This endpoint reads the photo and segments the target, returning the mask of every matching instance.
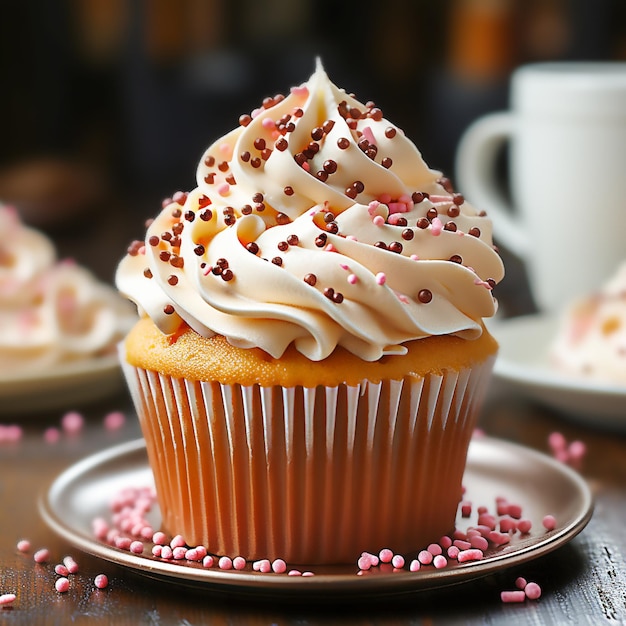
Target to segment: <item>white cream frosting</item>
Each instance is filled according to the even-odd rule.
[[[197,170],[197,188],[175,196],[148,227],[144,242],[135,242],[119,266],[116,278],[118,288],[166,334],[175,333],[184,321],[202,336],[222,335],[239,347],[258,347],[279,358],[290,343],[311,360],[325,359],[339,344],[365,360],[406,353],[405,342],[433,335],[453,334],[469,339],[480,336],[482,318],[492,316],[498,306],[490,291],[503,275],[502,261],[492,246],[491,221],[450,190],[441,173],[428,168],[414,144],[372,104],[364,105],[332,84],[320,66],[308,82],[286,95],[269,98],[234,130],[211,145],[202,157]]]
[[[24,225],[14,209],[0,205],[0,324],[0,376],[4,373],[13,375],[22,371],[32,372],[64,362],[114,352],[115,346],[137,317],[113,288],[98,281],[89,271],[72,261],[57,261],[54,246],[45,235]]]
[[[577,301],[564,311],[558,334],[550,350],[550,355],[555,367],[569,374],[602,382],[626,385],[626,261],[624,261],[615,273],[598,293],[587,296]]]

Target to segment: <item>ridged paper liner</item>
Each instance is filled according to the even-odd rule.
[[[364,382],[355,386],[296,388],[226,385],[173,378],[123,364],[145,438],[165,530],[183,536],[189,545],[204,545],[211,553],[255,559],[280,557],[291,563],[355,562],[363,550],[377,551],[386,547],[403,554],[423,547],[453,529],[469,442],[494,361],[493,357],[476,367],[423,378],[407,377],[402,381]]]

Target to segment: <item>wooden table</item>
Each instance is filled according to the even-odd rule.
[[[0,444],[0,594],[14,592],[18,597],[12,605],[0,609],[0,624],[38,625],[43,624],[169,624],[186,625],[209,624],[396,624],[579,624],[626,623],[626,439],[623,435],[586,428],[561,418],[547,410],[506,393],[494,383],[479,424],[488,435],[515,442],[549,454],[548,435],[558,430],[570,441],[577,439],[588,445],[582,473],[595,495],[595,512],[588,526],[571,542],[543,557],[457,586],[417,592],[400,601],[391,599],[336,606],[303,601],[295,604],[235,600],[196,590],[186,590],[170,582],[152,580],[81,552],[56,536],[43,522],[38,511],[37,500],[56,475],[75,462],[95,452],[140,436],[138,425],[125,392],[103,404],[85,409],[86,424],[78,435],[65,435],[55,444],[46,443],[42,434],[48,426],[58,426],[62,411],[43,416],[0,419],[0,423],[19,423],[25,430],[20,442]],[[502,604],[499,592],[513,588],[517,575],[540,583],[543,593],[539,600],[522,604]],[[71,590],[62,594],[54,589],[54,565],[67,555],[73,556],[80,566],[79,573],[71,576]],[[128,417],[124,426],[115,432],[104,429],[103,417],[114,409],[122,409]],[[43,546],[49,549],[52,558],[48,564],[35,564],[32,553]],[[98,573],[108,574],[109,588],[97,590],[92,582]],[[20,553],[15,546],[24,537],[33,544],[30,553]]]

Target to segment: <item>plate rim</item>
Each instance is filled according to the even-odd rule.
[[[145,453],[145,441],[140,438],[99,451],[75,463],[60,473],[40,495],[38,503],[39,513],[50,529],[73,546],[94,556],[152,578],[172,580],[186,586],[199,586],[240,594],[295,594],[308,597],[321,593],[347,599],[365,594],[384,595],[397,595],[448,586],[484,577],[504,567],[511,567],[540,557],[568,543],[585,528],[593,514],[594,505],[592,493],[582,476],[567,466],[538,451],[512,442],[490,437],[483,436],[472,440],[471,445],[496,445],[541,461],[559,473],[573,485],[582,501],[577,515],[565,526],[545,534],[535,542],[510,551],[503,550],[480,561],[453,565],[437,570],[407,571],[359,576],[357,565],[336,566],[342,573],[317,573],[310,577],[267,574],[251,571],[222,570],[160,560],[155,557],[134,554],[114,547],[87,535],[85,531],[59,518],[51,501],[53,495],[59,496],[58,492],[70,488],[72,483],[85,473],[124,457]],[[315,570],[316,566],[299,566],[300,571]]]
[[[548,329],[556,329],[560,319],[553,315],[542,313],[536,313],[499,320],[495,320],[490,324],[489,329],[501,346],[494,367],[494,375],[517,383],[521,382],[548,389],[558,388],[574,393],[594,394],[626,398],[626,387],[612,383],[573,377],[559,372],[549,366],[545,359],[539,359],[533,364],[526,362],[522,363],[503,353],[502,345],[510,334],[530,326],[544,331]]]

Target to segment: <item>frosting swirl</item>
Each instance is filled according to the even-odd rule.
[[[22,224],[16,210],[0,206],[0,336],[0,374],[39,370],[65,361],[113,352],[117,343],[136,318],[132,310],[113,288],[97,281],[92,274],[72,261],[57,262],[54,246],[45,235]]]
[[[454,334],[471,340],[482,333],[482,318],[494,315],[497,306],[490,290],[503,276],[502,262],[492,246],[490,221],[452,191],[449,181],[426,165],[414,144],[371,103],[364,105],[332,84],[320,66],[306,84],[292,89],[289,95],[264,99],[263,106],[240,119],[240,126],[211,145],[200,159],[195,190],[174,195],[147,229],[145,241],[132,244],[117,270],[117,286],[167,334],[174,334],[184,321],[200,335],[222,334],[236,347],[259,347],[278,358],[290,343],[311,360],[322,360],[340,345],[369,362],[387,354],[405,354],[404,342],[433,335]]]

